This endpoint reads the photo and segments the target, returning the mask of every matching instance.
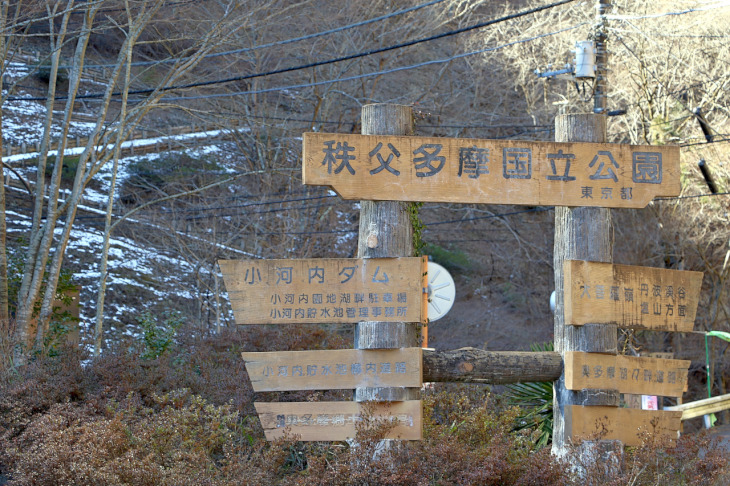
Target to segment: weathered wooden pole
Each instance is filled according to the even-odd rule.
[[[390,201],[371,201],[365,200],[361,203],[358,249],[358,258],[413,257],[412,227],[406,203]],[[354,347],[358,349],[386,349],[418,346],[418,323],[392,322],[368,322],[359,322],[356,327]],[[374,104],[363,106],[361,114],[362,135],[413,135],[413,117],[411,107],[397,104]],[[392,401],[415,400],[420,398],[420,388],[398,388],[363,387],[355,389],[355,401]]]
[[[423,350],[423,378],[425,382],[454,382],[496,384],[505,384],[525,382],[554,381],[559,378],[563,370],[563,363],[561,355],[555,352],[524,352],[502,351],[487,351],[476,348],[468,347],[450,351],[443,351]]]
[[[574,208],[555,207],[554,272],[556,295],[556,308],[554,318],[554,349],[563,356],[568,351],[576,351],[617,354],[617,325],[589,324],[581,326],[565,326],[564,312],[563,261],[568,259],[604,262],[612,262],[613,233],[610,209],[581,207]],[[554,385],[553,454],[565,455],[568,442],[565,427],[564,407],[568,405],[593,405],[618,406],[620,397],[618,390],[591,390],[573,391],[565,389],[564,372]],[[606,116],[593,114],[558,115],[555,122],[555,142],[606,142]],[[621,443],[617,441],[607,441],[601,444],[600,450],[610,452],[621,450]]]

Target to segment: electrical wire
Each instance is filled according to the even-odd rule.
[[[669,16],[677,16],[697,12],[708,11],[720,8],[730,7],[730,5],[727,1],[723,1],[711,6],[699,8],[691,8],[680,11],[666,12],[654,14],[636,15],[604,15],[604,18],[608,20],[628,20],[651,19],[659,18]]]
[[[263,94],[268,93],[301,89],[363,79],[378,76],[388,75],[397,72],[405,71],[427,66],[448,63],[452,61],[474,55],[498,50],[515,45],[533,41],[537,39],[554,35],[581,27],[586,24],[585,22],[580,24],[562,29],[552,32],[543,34],[497,46],[461,54],[441,59],[428,61],[407,66],[403,66],[380,71],[340,78],[332,80],[325,80],[317,82],[261,89],[204,95],[192,96],[170,97],[164,97],[160,100],[166,102],[222,98],[244,95]],[[133,101],[143,101],[140,98]],[[26,100],[31,98],[23,98],[20,100]]]
[[[354,28],[382,21],[402,15],[443,2],[445,0],[432,0],[432,1],[411,7],[374,18],[328,30],[302,36],[255,46],[210,54],[202,57],[204,59],[219,57],[227,55],[250,52],[261,49],[281,46],[345,31]],[[147,66],[178,62],[189,58],[183,58],[181,59],[168,59],[156,61],[141,61],[131,63],[131,66]],[[84,66],[88,68],[112,68],[116,66],[115,64],[97,64],[97,65]],[[66,68],[71,68],[71,66],[62,66]]]
[[[560,1],[526,10],[469,26],[426,37],[388,46],[330,59],[276,70],[214,80],[139,90],[130,90],[127,95],[150,94],[157,91],[167,91],[223,84],[312,68],[373,55],[436,40],[508,21],[574,2],[576,0],[560,0]],[[493,50],[555,34],[576,28],[587,23],[582,24],[548,34],[539,35],[529,39],[514,42],[493,48],[460,55],[448,59],[423,63],[405,68],[397,68],[392,70],[336,80],[294,86],[216,95],[207,95],[211,97],[232,96],[243,94],[259,94],[268,92],[295,89],[386,74],[431,64],[437,64],[468,56]],[[105,93],[89,93],[82,95],[77,95],[74,99],[94,99],[102,97]],[[29,98],[9,97],[8,101],[44,101],[46,97]],[[202,99],[198,97],[180,97],[178,98],[163,98],[164,101],[174,101],[186,99]],[[66,100],[68,96],[63,95],[54,97],[54,100]],[[121,92],[115,92],[112,96],[121,96]]]

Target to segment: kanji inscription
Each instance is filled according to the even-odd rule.
[[[564,265],[564,300],[566,325],[580,325],[591,323],[611,323],[623,328],[641,328],[667,331],[686,332],[693,329],[703,274],[698,272],[572,260],[565,260]]]
[[[633,446],[640,446],[648,437],[651,441],[664,437],[670,444],[676,440],[681,422],[682,412],[664,411],[654,411],[603,406],[590,406],[568,405],[565,408],[565,427],[566,435],[575,441],[579,439],[594,440],[620,440],[624,445]]]
[[[564,356],[565,382],[565,387],[570,390],[593,389],[615,389],[622,393],[654,395],[680,397],[687,388],[688,369],[691,362],[687,360],[682,360],[627,356],[621,355],[615,356],[596,353],[566,352]]]
[[[610,144],[540,142],[313,133],[304,133],[303,180],[305,184],[330,186],[346,199],[354,199],[575,206],[623,207],[640,208],[657,196],[677,196],[680,190],[679,148],[675,146],[642,146]]]
[[[243,352],[242,356],[246,363],[246,369],[255,392],[270,391],[353,389],[357,387],[422,387],[422,348],[402,348],[401,349],[379,350],[346,349],[336,350],[262,352]]]
[[[285,431],[297,436],[300,441],[342,441],[355,437],[358,425],[363,423],[366,407],[373,418],[395,422],[395,426],[389,431],[386,438],[408,440],[422,440],[422,406],[419,400],[388,403],[364,403],[344,401],[338,402],[294,402],[258,403],[254,404],[267,440],[271,441],[284,436]]]
[[[221,260],[219,263],[237,324],[341,323],[367,321],[406,322],[426,322],[427,300],[426,258],[405,258],[364,259],[251,260]]]

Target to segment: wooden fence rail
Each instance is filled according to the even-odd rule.
[[[681,419],[682,421],[697,417],[730,409],[730,394],[723,395],[686,403],[674,406],[665,407],[664,410],[671,411],[679,411],[683,412]]]

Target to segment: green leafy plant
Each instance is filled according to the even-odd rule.
[[[75,177],[79,161],[80,161],[80,155],[64,155],[61,171],[61,179],[64,181],[73,181]],[[53,172],[56,161],[56,155],[49,155],[47,160],[45,172],[46,176],[51,176]]]
[[[52,65],[51,60],[47,59],[42,62],[37,66],[36,71],[36,76],[38,80],[44,83],[50,83]],[[69,72],[68,68],[62,66],[70,64],[61,60],[60,64],[62,65],[58,68],[57,75],[57,82],[62,83],[68,80],[68,76]]]
[[[454,273],[468,269],[471,266],[469,260],[465,253],[459,250],[450,250],[434,244],[425,244],[424,252],[429,256],[432,261],[441,265],[449,271]]]
[[[425,242],[424,243],[422,233],[425,226],[422,222],[419,215],[419,209],[423,206],[423,202],[412,202],[406,204],[406,209],[408,213],[413,231],[412,242],[413,240],[414,256],[420,256],[424,254]]]
[[[179,328],[183,325],[184,321],[181,313],[177,311],[169,311],[163,314],[161,325],[157,325],[157,320],[150,311],[145,311],[139,316],[138,321],[143,334],[142,336],[145,347],[142,357],[145,359],[155,359],[167,352],[174,342],[174,338]]]
[[[521,411],[516,420],[515,430],[536,429],[539,433],[536,442],[538,446],[544,446],[551,442],[553,425],[553,382],[528,382],[507,385],[507,397],[510,404],[520,407]],[[536,352],[553,351],[553,343],[545,343],[541,345],[537,344],[531,345],[531,351]]]

